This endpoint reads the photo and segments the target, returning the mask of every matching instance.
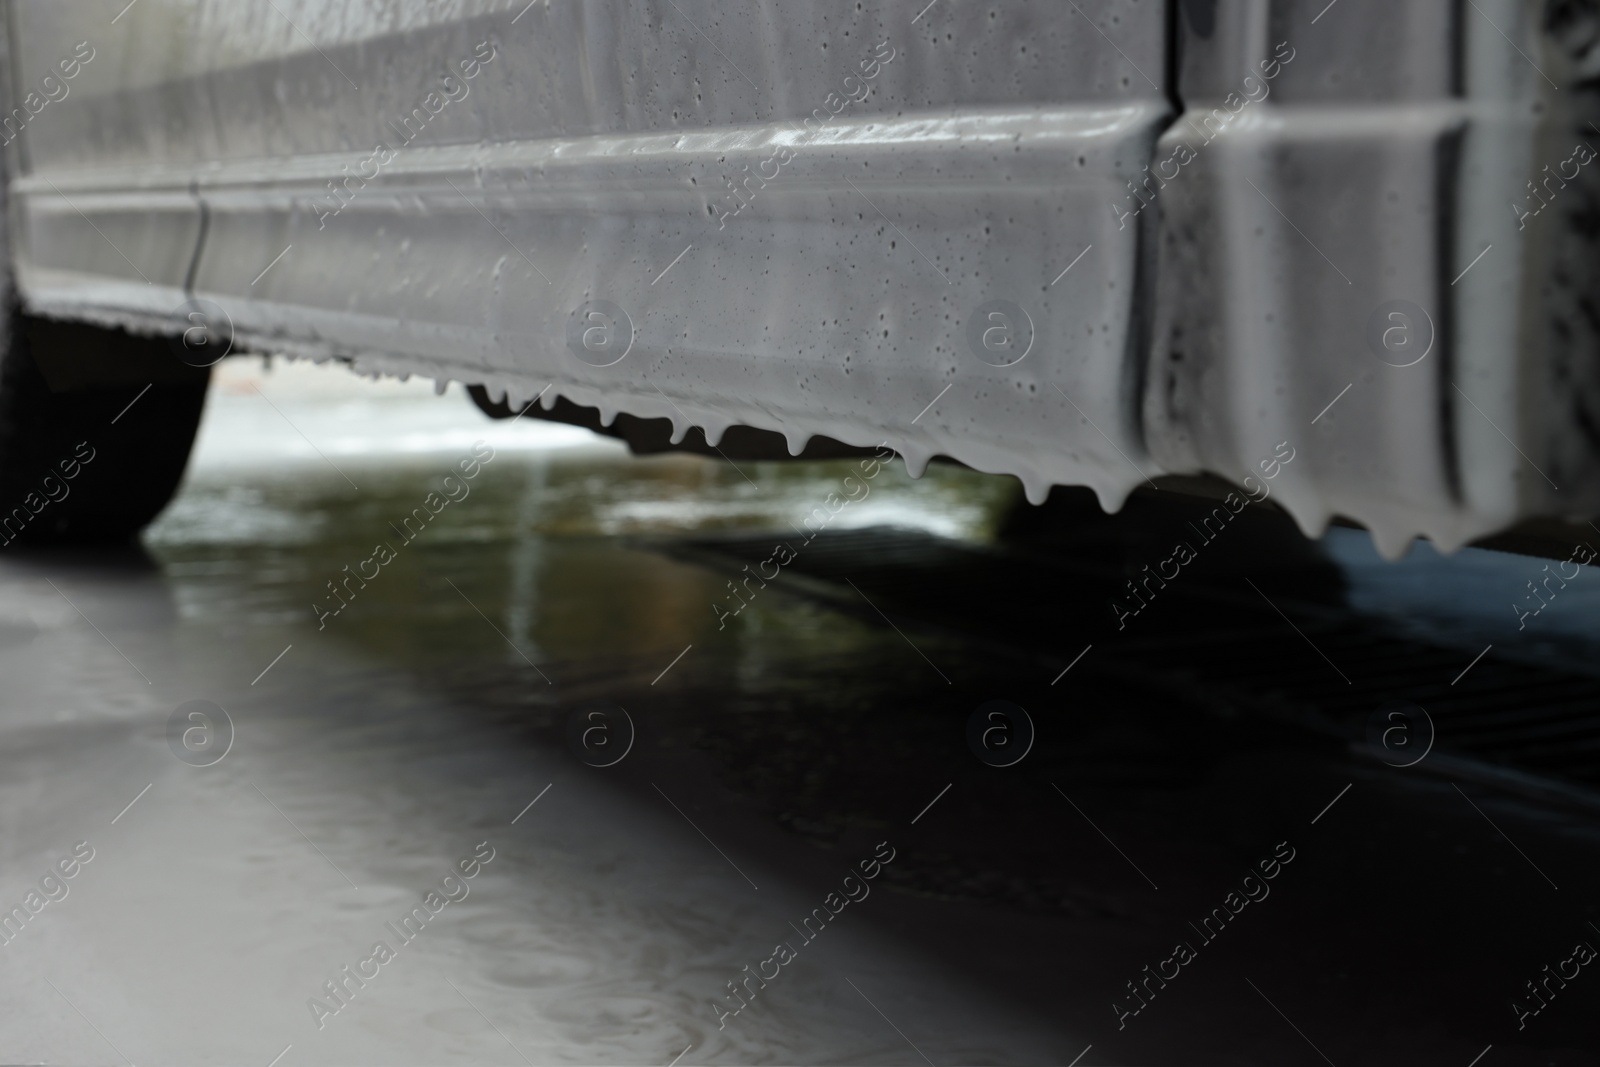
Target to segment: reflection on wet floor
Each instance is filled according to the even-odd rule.
[[[238,362],[218,382],[186,488],[136,553],[86,558],[39,554],[0,560],[0,668],[8,682],[0,761],[0,901],[10,901],[81,840],[96,854],[5,947],[12,964],[0,987],[0,1059],[322,1063],[501,1062],[1203,1063],[1467,1063],[1595,1063],[1597,988],[1568,990],[1519,1031],[1509,1004],[1596,921],[1595,816],[1444,775],[1397,770],[1275,708],[1287,701],[1327,708],[1343,688],[1330,671],[1303,692],[1282,679],[1325,665],[1276,614],[1221,587],[1247,574],[1315,636],[1353,630],[1348,649],[1420,640],[1457,668],[1482,648],[1515,644],[1495,615],[1530,561],[1486,552],[1380,568],[1350,532],[1317,550],[1243,537],[1119,638],[1104,593],[1149,538],[1087,519],[1048,539],[1014,521],[1015,484],[936,464],[920,482],[889,465],[809,543],[805,521],[855,464],[730,464],[689,457],[629,458],[622,447],[565,426],[486,422],[461,395],[390,383],[355,392],[333,373]],[[998,698],[1027,707],[1038,733],[1023,761],[985,766],[966,741],[973,709]],[[226,708],[232,747],[210,767],[185,764],[168,741],[172,710],[198,698]],[[1533,662],[1574,659],[1595,592],[1588,574],[1546,615]],[[598,708],[622,758],[573,744],[573,717]],[[745,583],[770,544],[803,543],[779,579]]]

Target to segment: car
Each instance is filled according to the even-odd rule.
[[[649,451],[678,448],[739,457],[843,455],[889,447],[917,474],[935,457],[1019,480],[1036,505],[1056,486],[1088,486],[1113,511],[1135,490],[1207,485],[1247,506],[1264,485],[1308,537],[1335,521],[1363,525],[1390,558],[1421,536],[1446,549],[1530,529],[1557,540],[1600,510],[1600,257],[1596,257],[1597,21],[1581,5],[1328,3],[1116,0],[755,5],[695,0],[350,5],[232,0],[50,3],[9,1],[4,144],[12,315],[0,370],[0,488],[15,504],[0,521],[7,541],[125,540],[173,495],[202,404],[206,365],[245,350],[344,362],[355,372],[464,382],[488,413],[572,421]]]

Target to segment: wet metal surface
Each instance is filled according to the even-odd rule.
[[[1419,535],[1453,548],[1531,517],[1570,517],[1600,510],[1595,232],[1600,179],[1587,138],[1598,128],[1587,7],[1490,0],[1430,4],[1087,0],[737,4],[672,0],[402,2],[36,0],[16,3],[11,25],[26,135],[12,186],[17,287],[31,312],[177,334],[195,311],[246,349],[352,359],[364,369],[481,384],[519,404],[535,397],[703,428],[714,443],[730,425],[782,432],[796,453],[815,435],[863,447],[885,440],[917,470],[937,454],[1020,479],[1035,501],[1056,485],[1090,486],[1109,509],[1152,476],[1212,472],[1242,483],[1284,442],[1303,452],[1278,500],[1313,537],[1338,515],[1364,524],[1391,559]]]
[[[724,463],[689,457],[629,458],[621,447],[565,426],[484,421],[457,390],[345,385],[337,372],[224,364],[185,490],[134,554],[0,556],[0,904],[24,907],[0,953],[0,1059],[11,1062],[329,1063],[650,1063],[1462,1064],[1600,1063],[1600,982],[1574,945],[1600,945],[1600,841],[1581,756],[1557,767],[1455,726],[1476,699],[1504,712],[1570,705],[1578,737],[1596,707],[1589,567],[1524,621],[1508,608],[1545,562],[1481,552],[1381,564],[1367,544],[1336,532],[1321,550],[1272,547],[1241,528],[1120,630],[1110,604],[1127,563],[1169,553],[1160,525],[1146,522],[1148,544],[1085,526],[1048,567],[1019,530],[998,541],[1016,485],[940,465],[913,482],[900,465]],[[1387,699],[1429,707],[1439,746],[1408,767],[1418,735],[1351,744]],[[1014,713],[969,744],[973,712],[996,699],[1027,709],[1032,744]]]

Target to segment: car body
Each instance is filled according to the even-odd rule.
[[[72,4],[8,3],[11,115],[5,125],[12,282],[29,313],[174,336],[201,326],[235,348],[348,361],[356,371],[478,384],[489,399],[615,429],[617,417],[670,421],[673,445],[698,426],[713,449],[731,426],[780,434],[794,455],[814,440],[894,448],[915,473],[937,455],[1019,480],[1036,503],[1055,485],[1089,485],[1107,509],[1166,476],[1208,474],[1250,491],[1292,455],[1273,497],[1312,536],[1336,518],[1365,525],[1389,556],[1420,534],[1448,549],[1537,518],[1586,519],[1600,509],[1600,257],[1596,257],[1599,23],[1580,5],[1502,0],[1421,5],[1122,0],[795,4],[660,0],[325,4],[309,0],[88,0]]]

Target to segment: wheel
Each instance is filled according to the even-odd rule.
[[[14,314],[10,317],[9,342],[0,358],[0,545],[114,545],[128,542],[171,501],[182,475],[203,408],[210,368],[188,366],[177,358],[166,339],[136,336],[116,330]]]

